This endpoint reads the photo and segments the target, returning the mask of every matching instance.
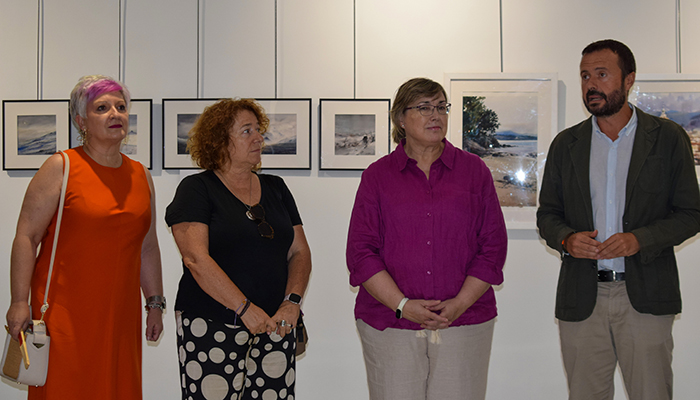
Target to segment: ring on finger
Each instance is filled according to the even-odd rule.
[[[283,327],[287,326],[287,322],[285,320],[281,320],[280,322],[280,326]]]

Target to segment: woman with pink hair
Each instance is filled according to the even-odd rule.
[[[156,235],[153,185],[149,170],[119,152],[129,129],[129,92],[123,84],[103,75],[82,77],[71,93],[70,110],[72,123],[80,132],[83,145],[51,156],[39,170],[29,184],[20,213],[11,255],[11,304],[7,314],[7,324],[14,338],[29,327],[31,320],[40,318],[40,307],[43,301],[57,219],[57,213],[66,156],[70,162],[63,215],[48,299],[49,307],[44,316],[51,342],[47,380],[43,387],[29,387],[29,399],[141,399],[141,290],[146,298],[146,339],[156,341],[162,332],[162,313],[165,307],[162,286],[160,252]]]

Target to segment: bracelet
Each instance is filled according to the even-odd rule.
[[[251,303],[251,301],[246,298],[245,300],[245,304],[241,312],[239,313],[237,313],[239,318],[242,318],[248,309]]]
[[[162,311],[164,312],[166,308],[166,299],[164,296],[160,295],[152,295],[154,296],[149,296],[146,300],[146,304],[144,307],[146,311],[147,312],[154,308],[158,308]]]
[[[152,302],[154,303],[150,303],[145,306],[145,309],[147,313],[152,309],[160,309],[163,313],[165,310],[164,304]]]
[[[146,299],[146,303],[150,303],[155,302],[161,303],[165,305],[166,304],[166,300],[164,296],[160,295],[152,295],[154,296],[150,296]]]
[[[243,301],[235,311],[236,314],[240,313],[239,312],[245,305],[249,300],[246,298],[245,297]]]
[[[250,306],[251,302],[249,299],[245,298],[244,300],[239,306],[236,310],[235,313],[238,317],[242,317]]]

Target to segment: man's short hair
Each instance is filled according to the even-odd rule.
[[[636,71],[636,64],[634,56],[631,50],[624,44],[618,41],[611,39],[606,39],[591,43],[583,49],[582,56],[595,52],[607,49],[610,50],[618,56],[618,64],[622,72],[624,78],[631,73]]]

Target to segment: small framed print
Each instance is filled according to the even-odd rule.
[[[535,74],[502,74],[446,74],[446,86],[452,107],[449,120],[448,140],[456,146],[479,156],[490,169],[508,229],[535,229],[537,201],[547,150],[552,139],[556,135],[557,123],[557,75],[549,73]]]
[[[641,110],[649,114],[672,120],[682,126],[689,136],[694,155],[696,174],[700,177],[700,74],[637,74],[634,86],[630,89],[629,101],[634,104]]]
[[[163,169],[198,169],[198,167],[192,160],[187,149],[187,142],[189,132],[198,118],[207,106],[214,104],[219,99],[163,99]]]
[[[69,118],[69,100],[3,100],[3,170],[37,170],[53,154],[60,150],[69,149],[70,116]]]
[[[320,170],[364,170],[373,162],[390,153],[390,119],[389,115],[390,105],[390,99],[320,99],[319,111],[320,117]]]
[[[132,99],[130,103],[129,118],[129,132],[121,147],[121,152],[130,158],[140,162],[149,169],[152,169],[152,99]],[[70,143],[70,147],[75,147],[81,145],[78,130],[73,126],[71,126]]]
[[[262,169],[311,169],[311,99],[255,99],[264,109],[270,121],[268,129],[264,135],[265,145],[262,151]]]

